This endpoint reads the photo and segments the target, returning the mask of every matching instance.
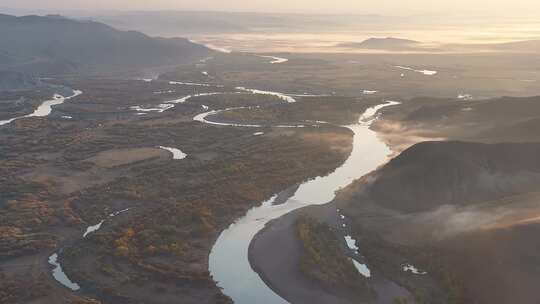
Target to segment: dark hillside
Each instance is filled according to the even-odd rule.
[[[78,21],[56,16],[31,16],[15,17],[7,15],[0,15],[0,69],[5,69],[41,74],[53,74],[71,72],[109,71],[117,69],[131,69],[179,64],[193,61],[207,56],[210,51],[206,47],[192,43],[186,39],[176,39],[153,38],[136,31],[120,31],[100,23],[88,21]]]
[[[459,142],[425,142],[412,146],[375,173],[375,180],[369,187],[369,192],[372,199],[383,206],[404,211],[425,211],[445,204],[458,205],[465,205],[472,202],[497,199],[501,197],[536,190],[540,182],[540,143],[530,143],[488,144]]]

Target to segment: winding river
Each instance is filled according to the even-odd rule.
[[[258,57],[269,59],[271,59],[270,64],[279,64],[284,63],[289,61],[289,59],[280,57],[272,56],[261,55]]]
[[[438,72],[439,71],[429,70],[425,70],[427,69],[421,70],[415,69],[410,67],[402,66],[393,66],[396,68],[404,70],[412,71],[418,73],[420,73],[427,76],[433,76],[437,74]],[[400,74],[402,75],[403,78],[404,76],[404,74]]]
[[[74,90],[72,95],[67,97],[57,94],[54,95],[52,99],[43,102],[33,113],[26,115],[9,119],[0,121],[0,126],[8,124],[15,120],[22,118],[31,117],[44,117],[49,115],[52,111],[52,107],[63,103],[67,100],[71,99],[82,94],[82,91]]]
[[[239,219],[221,234],[213,247],[209,257],[209,269],[213,277],[226,295],[230,296],[236,304],[263,303],[267,304],[288,303],[269,288],[251,267],[248,258],[248,247],[253,238],[270,220],[275,219],[304,206],[329,203],[335,196],[335,191],[346,186],[386,162],[391,151],[378,137],[376,133],[370,129],[371,123],[376,119],[378,111],[382,108],[399,104],[398,102],[389,101],[383,104],[367,109],[361,117],[358,123],[346,127],[354,131],[353,148],[350,156],[343,165],[327,176],[315,178],[304,183],[298,188],[294,195],[283,204],[273,205],[275,196],[256,207],[249,210],[245,216]]]
[[[269,288],[251,267],[248,258],[248,248],[252,239],[270,220],[275,219],[303,206],[324,204],[330,202],[335,196],[335,191],[348,185],[358,178],[368,173],[386,161],[391,152],[387,146],[378,138],[376,133],[369,128],[376,118],[380,109],[398,104],[398,102],[389,101],[367,109],[360,118],[357,124],[345,126],[354,132],[353,147],[351,154],[344,164],[327,176],[314,178],[302,184],[296,191],[284,204],[273,205],[277,195],[248,211],[246,215],[235,222],[222,232],[212,249],[209,258],[209,269],[213,277],[226,295],[230,296],[236,303],[242,304],[261,303],[274,304],[287,302]],[[56,280],[66,287],[74,291],[80,288],[78,284],[69,280],[63,271],[59,262],[57,253],[53,253],[49,259],[49,263],[54,266],[53,275]],[[51,106],[61,103],[80,94],[80,91],[74,91],[74,95],[69,97],[55,96],[53,100],[44,102],[34,113],[23,117],[36,116],[47,116],[51,111]],[[205,119],[220,112],[236,109],[231,109],[209,111],[196,115],[193,119],[202,123],[235,127],[261,127],[259,125],[213,122]],[[276,92],[255,90],[238,87],[237,90],[258,94],[274,95],[288,103],[292,103],[296,101],[293,97]],[[82,238],[100,229],[105,220],[101,220],[98,224],[88,227]],[[191,95],[170,103],[182,103],[193,97],[205,94],[210,95],[223,93],[205,93],[197,95]],[[304,125],[275,126],[273,127],[304,127]],[[129,209],[126,209],[109,215],[113,217]],[[6,124],[18,118],[14,118],[6,122],[0,122]],[[174,154],[171,148],[161,147],[170,151]]]
[[[59,260],[58,262],[59,254],[64,249],[60,248],[58,253],[56,252],[50,255],[48,259],[48,263],[53,266],[52,273],[53,278],[59,283],[65,287],[73,291],[77,291],[80,289],[80,285],[70,279],[64,271]],[[84,239],[89,235],[99,230],[107,219],[103,219],[98,223],[94,225],[88,226],[82,237]],[[113,218],[117,216],[130,210],[130,207],[125,209],[121,210],[110,213],[108,217]]]

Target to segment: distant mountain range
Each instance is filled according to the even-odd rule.
[[[5,70],[29,73],[40,75],[52,75],[68,73],[93,73],[108,72],[120,70],[132,70],[145,68],[180,64],[197,60],[209,55],[211,50],[182,38],[167,39],[150,37],[139,32],[131,31],[121,31],[101,23],[90,21],[79,21],[65,18],[57,15],[39,16],[28,16],[18,17],[0,14],[0,70]]]
[[[155,11],[153,12],[128,12],[90,17],[96,20],[120,29],[133,29],[153,35],[176,36],[180,35],[238,33],[297,32],[305,31],[316,32],[349,28],[350,29],[376,24],[393,24],[405,22],[409,18],[374,15],[347,15],[307,14],[265,13],[243,12],[191,11]]]
[[[524,41],[519,41],[503,43],[493,44],[473,44],[468,46],[471,48],[484,49],[486,50],[499,51],[516,52],[525,53],[529,52],[534,53],[540,52],[540,40],[522,40]]]
[[[368,49],[375,50],[406,50],[415,48],[419,47],[420,43],[419,41],[389,37],[385,38],[370,38],[361,42],[357,42],[343,43],[339,45],[339,47],[348,48]]]
[[[390,37],[385,38],[370,38],[360,42],[348,42],[339,44],[335,46],[345,49],[364,50],[397,51],[426,52],[431,52],[435,53],[442,52],[498,52],[521,53],[536,53],[540,52],[540,40],[529,40],[501,43],[487,43],[483,44],[475,43],[427,44],[419,41]]]

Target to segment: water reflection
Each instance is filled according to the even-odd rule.
[[[358,124],[348,126],[354,133],[354,140],[352,153],[345,163],[328,176],[315,178],[301,185],[293,196],[284,203],[279,205],[272,205],[275,197],[263,202],[261,206],[252,209],[243,217],[233,224],[221,234],[211,251],[209,259],[209,266],[211,274],[226,295],[231,297],[237,304],[266,303],[288,303],[271,290],[251,267],[248,258],[248,247],[254,236],[271,220],[286,214],[294,210],[308,205],[329,203],[335,196],[335,191],[350,184],[354,180],[368,173],[386,161],[391,152],[385,144],[379,140],[376,133],[369,128],[377,113],[381,108],[397,104],[397,102],[388,102],[365,111]]]

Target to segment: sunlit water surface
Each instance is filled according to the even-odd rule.
[[[270,304],[287,302],[271,290],[251,267],[248,258],[248,247],[254,236],[270,221],[301,207],[329,203],[335,196],[335,191],[348,185],[387,161],[391,151],[369,127],[381,108],[397,104],[391,101],[368,109],[362,116],[358,124],[348,126],[354,133],[353,151],[345,163],[328,176],[315,178],[302,184],[293,196],[283,204],[277,205],[271,205],[275,197],[264,202],[258,207],[252,208],[248,213],[222,232],[211,251],[209,259],[209,266],[211,274],[226,295],[230,296],[235,303],[242,304],[261,303]]]

